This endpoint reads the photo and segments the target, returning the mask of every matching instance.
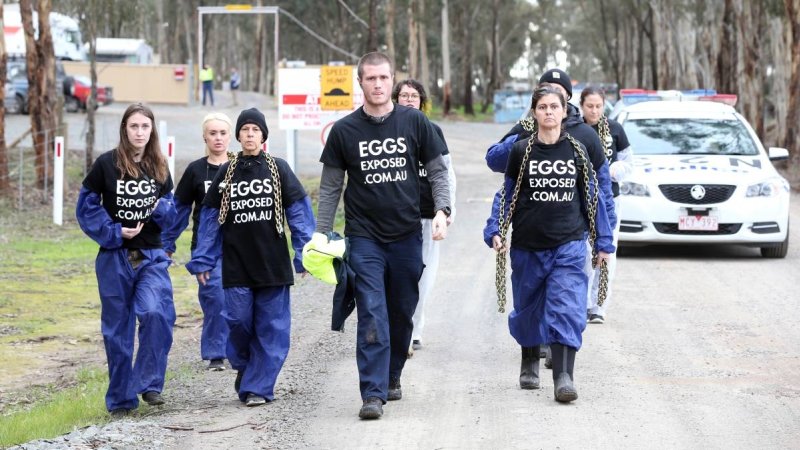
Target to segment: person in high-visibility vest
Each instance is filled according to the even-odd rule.
[[[199,73],[199,79],[202,83],[203,96],[202,103],[204,107],[206,105],[206,101],[207,95],[210,100],[211,106],[214,106],[213,88],[213,84],[214,76],[213,69],[205,63]]]

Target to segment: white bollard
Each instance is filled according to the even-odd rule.
[[[296,173],[296,156],[297,136],[298,130],[294,129],[286,129],[287,137],[287,157],[286,159],[288,164],[292,171]]]
[[[177,180],[175,180],[175,136],[169,136],[167,139],[167,147],[166,156],[168,161],[168,165],[171,176],[173,180],[173,184],[177,185]]]
[[[64,185],[63,181],[64,163],[64,157],[65,153],[63,136],[56,136],[54,141],[53,164],[53,222],[58,225],[63,225],[63,195]]]

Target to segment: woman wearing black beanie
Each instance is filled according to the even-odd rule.
[[[202,283],[206,282],[209,272],[221,257],[226,316],[230,331],[226,356],[237,373],[235,388],[240,400],[248,406],[257,406],[273,400],[275,382],[289,351],[291,318],[289,288],[294,282],[284,225],[288,223],[295,255],[293,263],[296,273],[305,272],[302,263],[302,249],[316,227],[309,197],[287,163],[264,152],[261,148],[269,133],[264,116],[259,110],[252,108],[241,112],[236,123],[236,137],[243,149],[237,155],[229,154],[230,161],[222,165],[203,202],[197,246],[186,268]]]

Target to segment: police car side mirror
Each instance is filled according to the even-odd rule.
[[[768,156],[771,161],[783,161],[788,160],[789,156],[789,152],[786,148],[774,147],[770,147],[768,150]]]

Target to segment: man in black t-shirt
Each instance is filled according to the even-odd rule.
[[[393,85],[393,67],[388,57],[380,53],[369,53],[361,58],[358,67],[358,79],[364,95],[364,106],[336,123],[331,130],[320,160],[323,164],[316,231],[323,234],[332,231],[335,213],[346,175],[348,179],[344,194],[345,216],[345,234],[349,240],[348,263],[356,275],[355,292],[358,320],[357,343],[357,360],[363,404],[359,413],[361,419],[377,419],[383,414],[382,405],[388,400],[399,400],[402,396],[400,378],[411,339],[412,319],[419,297],[418,282],[423,270],[421,251],[420,199],[418,169],[420,161],[425,165],[432,188],[436,214],[433,220],[433,239],[440,240],[446,237],[450,204],[446,166],[441,156],[445,146],[425,116],[418,110],[393,104],[390,97]]]

